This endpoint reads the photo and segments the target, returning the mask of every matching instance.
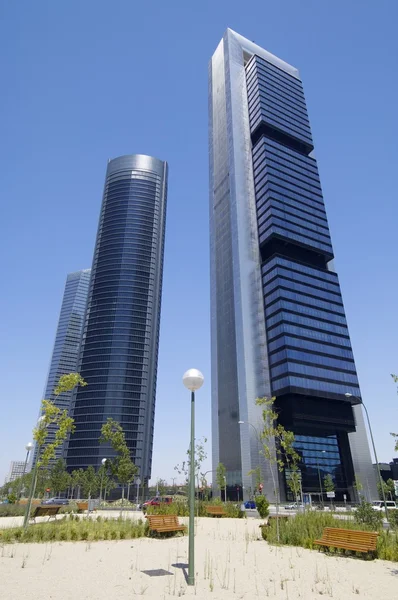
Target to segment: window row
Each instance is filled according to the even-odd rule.
[[[324,206],[314,203],[290,198],[288,195],[283,195],[268,189],[266,194],[262,194],[260,198],[257,198],[256,204],[257,208],[257,217],[260,217],[261,215],[268,207],[273,205],[285,207],[289,210],[297,210],[298,213],[303,215],[303,218],[310,219],[311,215],[315,222],[318,218],[321,223],[323,222],[327,224],[327,219]]]
[[[281,376],[286,374],[301,375],[308,377],[314,377],[319,379],[323,379],[328,381],[343,382],[350,384],[358,385],[358,380],[356,374],[354,374],[336,370],[330,370],[314,366],[307,365],[300,363],[289,362],[287,363],[283,363],[271,368],[271,377],[273,381]]]
[[[359,388],[350,384],[338,384],[312,379],[308,379],[304,377],[290,376],[279,379],[272,383],[272,391],[276,394],[278,390],[290,387],[297,388],[306,389],[318,392],[323,392],[341,395],[342,396],[348,392],[355,396],[360,394]]]
[[[295,292],[286,287],[280,288],[271,293],[266,288],[264,291],[264,300],[267,307],[271,305],[275,300],[282,299],[291,300],[295,302],[298,302],[304,305],[313,306],[333,311],[337,313],[344,314],[344,309],[341,298],[336,297],[335,301],[324,301],[323,299],[313,295],[313,289],[309,287],[309,292],[305,293],[304,292],[298,293]]]
[[[290,105],[296,106],[307,114],[307,110],[304,95],[302,90],[293,90],[282,84],[282,82],[278,81],[260,68],[255,75],[253,75],[247,83],[249,97],[259,87],[277,101],[281,98]]]
[[[272,125],[276,129],[285,133],[292,137],[292,138],[302,140],[312,145],[312,139],[309,134],[303,133],[299,128],[292,125],[287,125],[282,119],[274,117],[269,111],[263,109],[259,111],[258,116],[251,121],[251,132],[253,133],[262,122]]]
[[[302,218],[302,216],[297,216],[283,210],[279,210],[273,207],[269,207],[261,216],[258,220],[259,231],[263,231],[271,221],[277,225],[289,227],[294,226],[294,228],[299,227],[303,235],[312,234],[310,237],[314,237],[318,240],[318,236],[322,236],[330,240],[330,235],[327,227],[319,226]]]
[[[348,336],[348,330],[346,326],[340,326],[332,323],[314,319],[288,312],[283,311],[271,317],[266,319],[266,323],[268,334],[271,336],[275,326],[281,323],[291,323],[310,328],[320,331],[321,330],[345,336]]]
[[[277,236],[298,242],[300,244],[312,249],[315,248],[321,251],[325,256],[333,256],[333,252],[331,244],[327,244],[321,241],[308,236],[305,236],[295,232],[292,228],[284,226],[279,226],[275,224],[267,229],[263,232],[259,232],[260,236],[259,241],[260,245],[270,238],[272,236]]]
[[[300,113],[294,114],[294,110],[287,112],[278,104],[272,104],[268,94],[264,96],[262,93],[252,98],[249,104],[249,118],[252,125],[260,115],[266,116],[274,119],[289,127],[296,129],[304,136],[311,138],[311,133],[309,123],[306,123],[304,118],[300,116]]]
[[[348,336],[340,335],[333,335],[322,332],[318,330],[308,329],[304,325],[298,326],[288,323],[283,323],[273,328],[271,331],[268,331],[268,338],[270,342],[275,338],[284,334],[289,334],[307,339],[334,344],[350,348],[351,346]]]
[[[258,204],[263,196],[264,195],[273,195],[276,193],[283,197],[287,196],[287,197],[312,207],[319,210],[324,211],[324,205],[322,197],[304,190],[295,186],[289,186],[289,184],[283,185],[281,181],[274,178],[264,182],[264,186],[260,188],[256,188],[256,200]]]
[[[262,275],[262,279],[264,284],[270,283],[277,277],[292,281],[295,281],[301,284],[306,284],[314,288],[321,290],[326,290],[335,294],[341,295],[339,284],[337,278],[329,275],[329,273],[320,271],[316,272],[316,277],[306,274],[304,270],[298,269],[300,265],[292,263],[293,268],[289,268],[278,261],[277,266]],[[325,273],[324,277],[321,276]]]
[[[265,313],[266,317],[270,317],[279,312],[285,310],[295,313],[312,317],[323,321],[336,323],[345,326],[347,326],[346,320],[344,315],[334,313],[330,311],[329,307],[325,307],[325,310],[321,310],[320,307],[315,308],[310,306],[305,305],[283,300],[278,300],[270,306],[266,308]]]

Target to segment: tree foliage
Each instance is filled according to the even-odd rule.
[[[395,496],[395,489],[394,482],[391,478],[386,481],[388,482],[382,481],[382,484],[383,488],[381,487],[380,482],[377,483],[377,487],[380,499],[383,500],[383,495],[382,490],[384,491],[384,495],[386,499],[390,499],[392,500]]]
[[[44,399],[42,402],[42,415],[37,426],[33,432],[33,437],[37,445],[37,464],[39,468],[48,465],[51,460],[55,459],[56,455],[56,450],[65,440],[69,433],[74,432],[74,420],[70,417],[66,409],[62,410],[56,406],[54,401]],[[77,386],[86,386],[87,384],[81,376],[77,373],[70,373],[60,377],[58,384],[54,390],[55,400],[63,393],[73,390]],[[46,443],[50,425],[55,439],[50,443]]]
[[[273,479],[275,494],[278,503],[279,492],[272,469],[272,464],[276,464],[279,471],[282,472],[286,469],[295,472],[299,461],[299,456],[294,448],[294,442],[295,440],[293,432],[286,430],[278,421],[278,414],[275,409],[275,397],[269,398],[257,398],[256,404],[262,407],[263,428],[260,434],[260,438],[262,445],[262,452],[269,463],[271,467],[271,474]]]
[[[112,418],[108,418],[106,423],[104,423],[101,429],[100,443],[109,443],[117,456],[108,459],[106,464],[112,475],[122,486],[122,496],[124,499],[124,486],[133,481],[138,472],[138,468],[131,459],[130,452],[125,439],[125,435],[121,424]]]
[[[206,442],[207,444],[207,439],[208,438],[204,437],[195,444],[195,478],[199,484],[199,480],[203,481],[205,478],[205,474],[201,472],[202,464],[207,458],[207,453],[205,447]],[[177,464],[174,468],[180,475],[184,475],[185,479],[185,484],[187,485],[189,481],[190,467],[191,462],[190,459],[191,454],[190,447],[187,451],[187,460],[182,462],[181,465]]]
[[[326,475],[325,476],[323,480],[323,485],[326,492],[333,492],[335,489],[335,487],[332,475],[330,473]]]
[[[53,492],[56,497],[60,493],[65,491],[70,485],[71,481],[71,477],[66,470],[65,460],[59,459],[52,465],[49,474],[49,486]]]
[[[220,490],[224,488],[224,499],[226,502],[226,468],[223,463],[220,462],[217,467],[216,472],[216,483]]]

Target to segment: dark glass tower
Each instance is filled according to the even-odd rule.
[[[110,417],[120,422],[124,430],[132,459],[139,468],[141,479],[150,478],[151,470],[161,299],[167,189],[167,163],[145,155],[129,155],[109,160],[92,268],[92,274],[80,358],[79,371],[89,385],[79,388],[72,403],[72,415],[75,420],[76,429],[69,441],[67,451],[67,468],[71,470],[92,465],[98,469],[102,458],[112,456],[111,450],[99,442],[102,424]]]
[[[62,375],[77,371],[80,345],[83,329],[85,312],[90,279],[90,269],[75,272],[67,275],[64,293],[49,371],[45,388],[44,398],[55,401],[54,389]],[[71,404],[72,392],[66,392],[57,397],[56,404],[61,410],[70,409]],[[54,427],[50,425],[46,442],[50,443],[54,441],[55,431]],[[63,457],[63,446],[56,448],[56,460]],[[33,464],[36,459],[36,448],[33,454]]]
[[[260,464],[266,494],[272,499],[273,490],[270,466],[259,458],[256,432],[261,426],[261,414],[255,403],[256,396],[275,396],[280,422],[295,433],[297,450],[300,455],[304,491],[317,495],[322,492],[322,480],[328,474],[332,474],[338,499],[355,498],[354,477],[360,478],[368,499],[376,497],[375,481],[360,401],[360,392],[338,279],[333,267],[333,252],[301,80],[296,69],[233,31],[227,30],[211,60],[209,69],[211,281],[213,469],[221,461],[227,468],[227,479],[231,491],[242,485],[247,492],[254,487],[254,478],[247,473]],[[282,496],[289,490],[282,476]]]

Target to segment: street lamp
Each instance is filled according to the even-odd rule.
[[[251,422],[247,421],[239,420],[238,423],[239,425],[246,424],[250,425],[253,429],[255,432],[256,437],[257,441],[258,460],[258,464],[260,468],[260,480],[261,478],[261,471],[260,452],[260,443],[259,434],[257,429]]]
[[[195,402],[195,391],[199,389],[203,385],[204,377],[202,373],[196,369],[190,369],[183,374],[183,383],[185,387],[191,391],[191,432],[190,455],[190,468],[189,491],[189,555],[188,578],[188,585],[195,585],[194,555],[194,508],[195,486],[195,463],[194,448]]]
[[[23,478],[25,474],[30,452],[31,451],[33,447],[33,442],[28,442],[30,443],[26,444],[25,448],[27,452],[23,470],[23,473],[21,478],[17,496],[18,503],[19,502],[23,483]]]
[[[104,473],[107,460],[108,459],[104,458],[101,461],[102,465],[104,468],[102,471],[101,478],[100,494],[100,498],[99,499],[101,504],[102,497],[102,493],[103,483]]]
[[[373,448],[379,480],[382,495],[383,499],[384,506],[387,522],[388,520],[388,514],[385,495],[384,490],[379,464],[376,451],[371,425],[367,409],[362,399],[348,392],[344,394],[348,398],[353,397],[360,401],[365,411],[367,419],[371,440]]]
[[[317,459],[318,476],[319,480],[320,490],[320,500],[323,506],[323,490],[321,480],[320,472],[319,459]],[[326,453],[325,449],[320,452],[325,453]]]

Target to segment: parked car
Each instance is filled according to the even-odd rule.
[[[50,499],[43,500],[42,503],[44,505],[69,505],[69,500],[65,498],[48,498]]]
[[[304,504],[296,503],[292,503],[287,505],[286,505],[283,507],[287,510],[297,510],[302,509],[304,508]]]
[[[244,503],[245,509],[256,509],[256,506],[255,501],[251,500],[247,501]]]
[[[171,498],[173,497],[154,497],[142,504],[142,510],[145,511],[148,507],[149,506],[160,506],[160,504],[171,504],[173,499]]]
[[[385,507],[384,506],[384,501],[380,500],[378,501],[373,501],[372,504],[372,508],[375,510],[379,511],[383,511]],[[396,503],[393,501],[386,501],[386,503],[387,509],[392,510],[397,509]]]

